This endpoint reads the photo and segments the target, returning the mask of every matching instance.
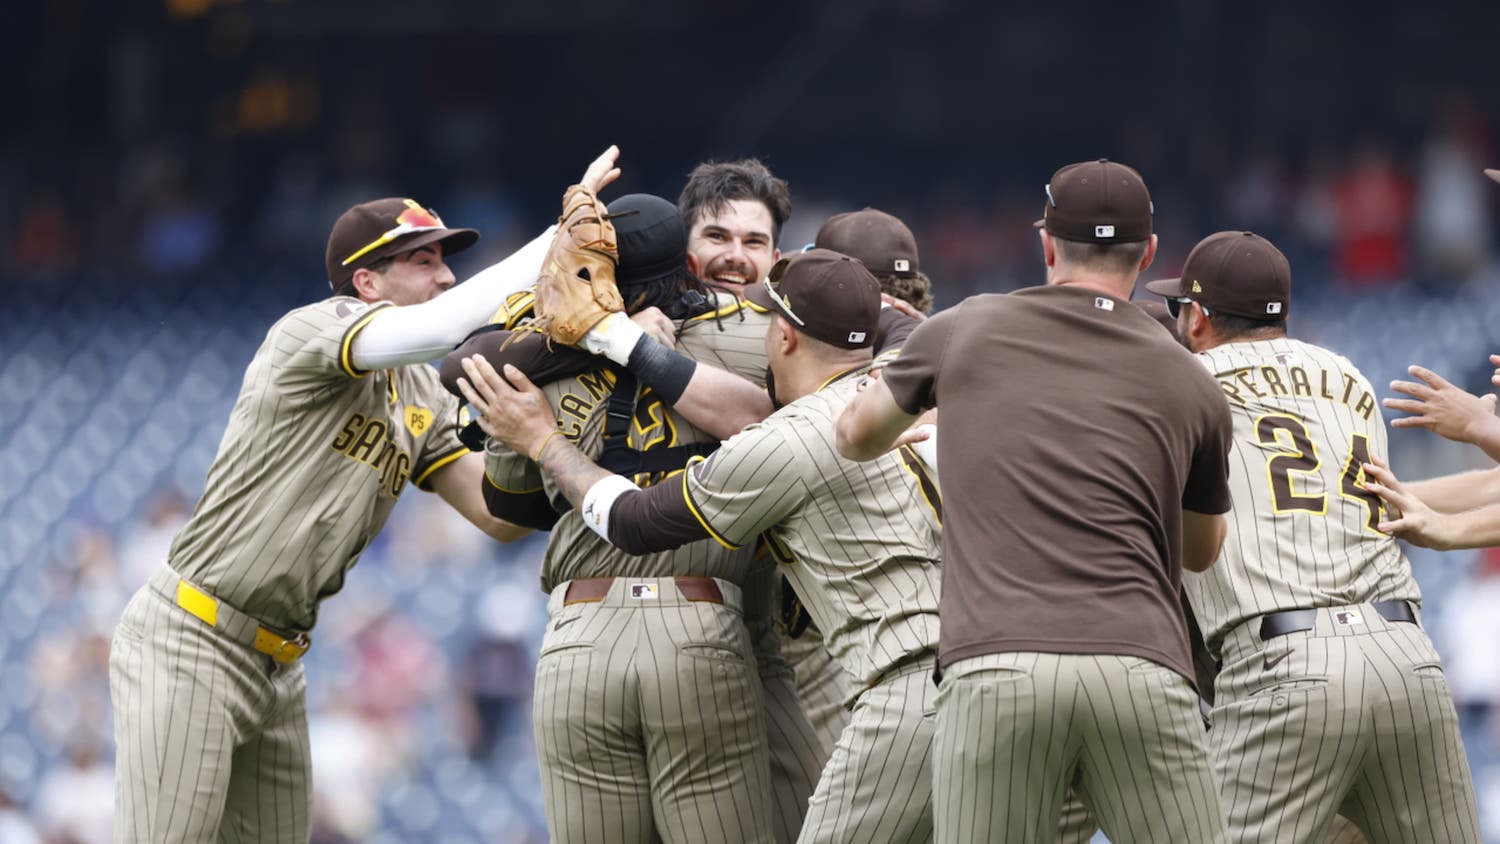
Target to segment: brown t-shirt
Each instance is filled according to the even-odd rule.
[[[987,653],[1016,651],[1132,655],[1155,661],[1194,679],[1180,602],[1182,509],[1211,514],[1228,511],[1227,461],[1232,426],[1227,401],[1202,366],[1146,313],[1120,299],[1079,288],[1051,286],[970,298],[920,325],[883,375],[897,403],[909,414],[940,405],[937,442],[945,505],[940,657],[943,664]]]

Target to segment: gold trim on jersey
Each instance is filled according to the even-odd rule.
[[[353,364],[351,354],[353,338],[367,326],[373,317],[391,305],[387,301],[373,306],[346,331],[340,343],[339,354],[339,363],[344,372],[354,378],[362,378],[369,374],[369,371],[357,369]]]
[[[688,318],[687,322],[692,322],[720,318],[734,314],[743,309],[748,309],[758,313],[769,313],[768,309],[762,308],[747,300],[736,299],[730,303],[711,311]]]
[[[690,458],[682,471],[683,482],[682,487],[683,497],[690,512],[709,535],[722,546],[730,550],[737,550],[743,546],[731,543],[716,531],[712,527],[692,500],[688,488],[689,471],[693,466],[706,460],[703,456],[699,455]]]
[[[814,392],[820,391],[836,381],[844,377],[869,367],[869,364],[860,364],[860,365],[841,371],[832,376],[820,384]]]
[[[435,472],[460,458],[466,454],[470,453],[467,447],[460,445],[456,450],[438,458],[417,478],[411,482],[420,489],[427,489],[426,482]]]
[[[917,482],[919,492],[931,510],[940,528],[942,526],[941,493],[929,475],[924,462],[911,446],[905,445],[898,449],[903,468],[912,475]]]
[[[527,289],[510,294],[505,301],[488,321],[493,324],[502,324],[507,329],[512,329],[522,319],[532,314],[535,302],[535,294],[533,290]]]

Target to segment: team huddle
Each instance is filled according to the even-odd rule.
[[[1158,251],[1150,191],[1136,170],[1106,159],[1061,167],[1046,184],[1038,226],[1045,283],[1006,294],[977,295],[936,314],[913,234],[897,217],[869,208],[828,218],[809,247],[784,257],[776,246],[792,208],[787,185],[755,159],[698,164],[675,202],[650,193],[598,198],[620,174],[611,146],[565,194],[558,224],[459,286],[444,260],[477,240],[411,199],[381,199],[350,208],[333,227],[325,263],[333,296],[284,315],[252,360],[201,500],[161,566],[125,609],[110,652],[117,758],[117,841],[308,841],[312,814],[304,655],[322,600],[336,593],[408,483],[433,491],[499,542],[548,531],[539,584],[549,597],[532,707],[548,831],[555,842],[1086,842],[1099,830],[1115,842],[1480,842],[1474,790],[1442,664],[1421,625],[1421,597],[1396,537],[1452,546],[1455,519],[1485,505],[1468,475],[1402,485],[1384,465],[1387,435],[1372,385],[1345,357],[1287,336],[1292,268],[1274,244],[1249,232],[1217,232],[1191,249],[1179,277],[1138,283]],[[1424,372],[1395,406],[1454,439],[1493,407]]]

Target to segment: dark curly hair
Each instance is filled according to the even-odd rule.
[[[786,181],[774,175],[759,159],[747,158],[730,162],[703,162],[692,170],[676,204],[688,231],[705,215],[720,213],[729,202],[737,200],[759,201],[769,210],[773,224],[773,245],[778,244],[782,227],[791,215],[791,201]]]

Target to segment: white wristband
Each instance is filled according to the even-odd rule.
[[[912,449],[927,466],[933,475],[937,475],[937,427],[931,423],[925,423],[916,427],[916,430],[924,430],[928,432],[928,438],[912,444]]]
[[[581,340],[582,347],[592,354],[601,355],[622,366],[626,365],[636,344],[644,334],[644,330],[622,312],[613,312],[587,332]]]
[[[609,475],[592,485],[585,494],[580,513],[586,525],[605,540],[609,542],[609,517],[613,504],[620,496],[630,492],[640,491],[640,487],[621,475]]]

